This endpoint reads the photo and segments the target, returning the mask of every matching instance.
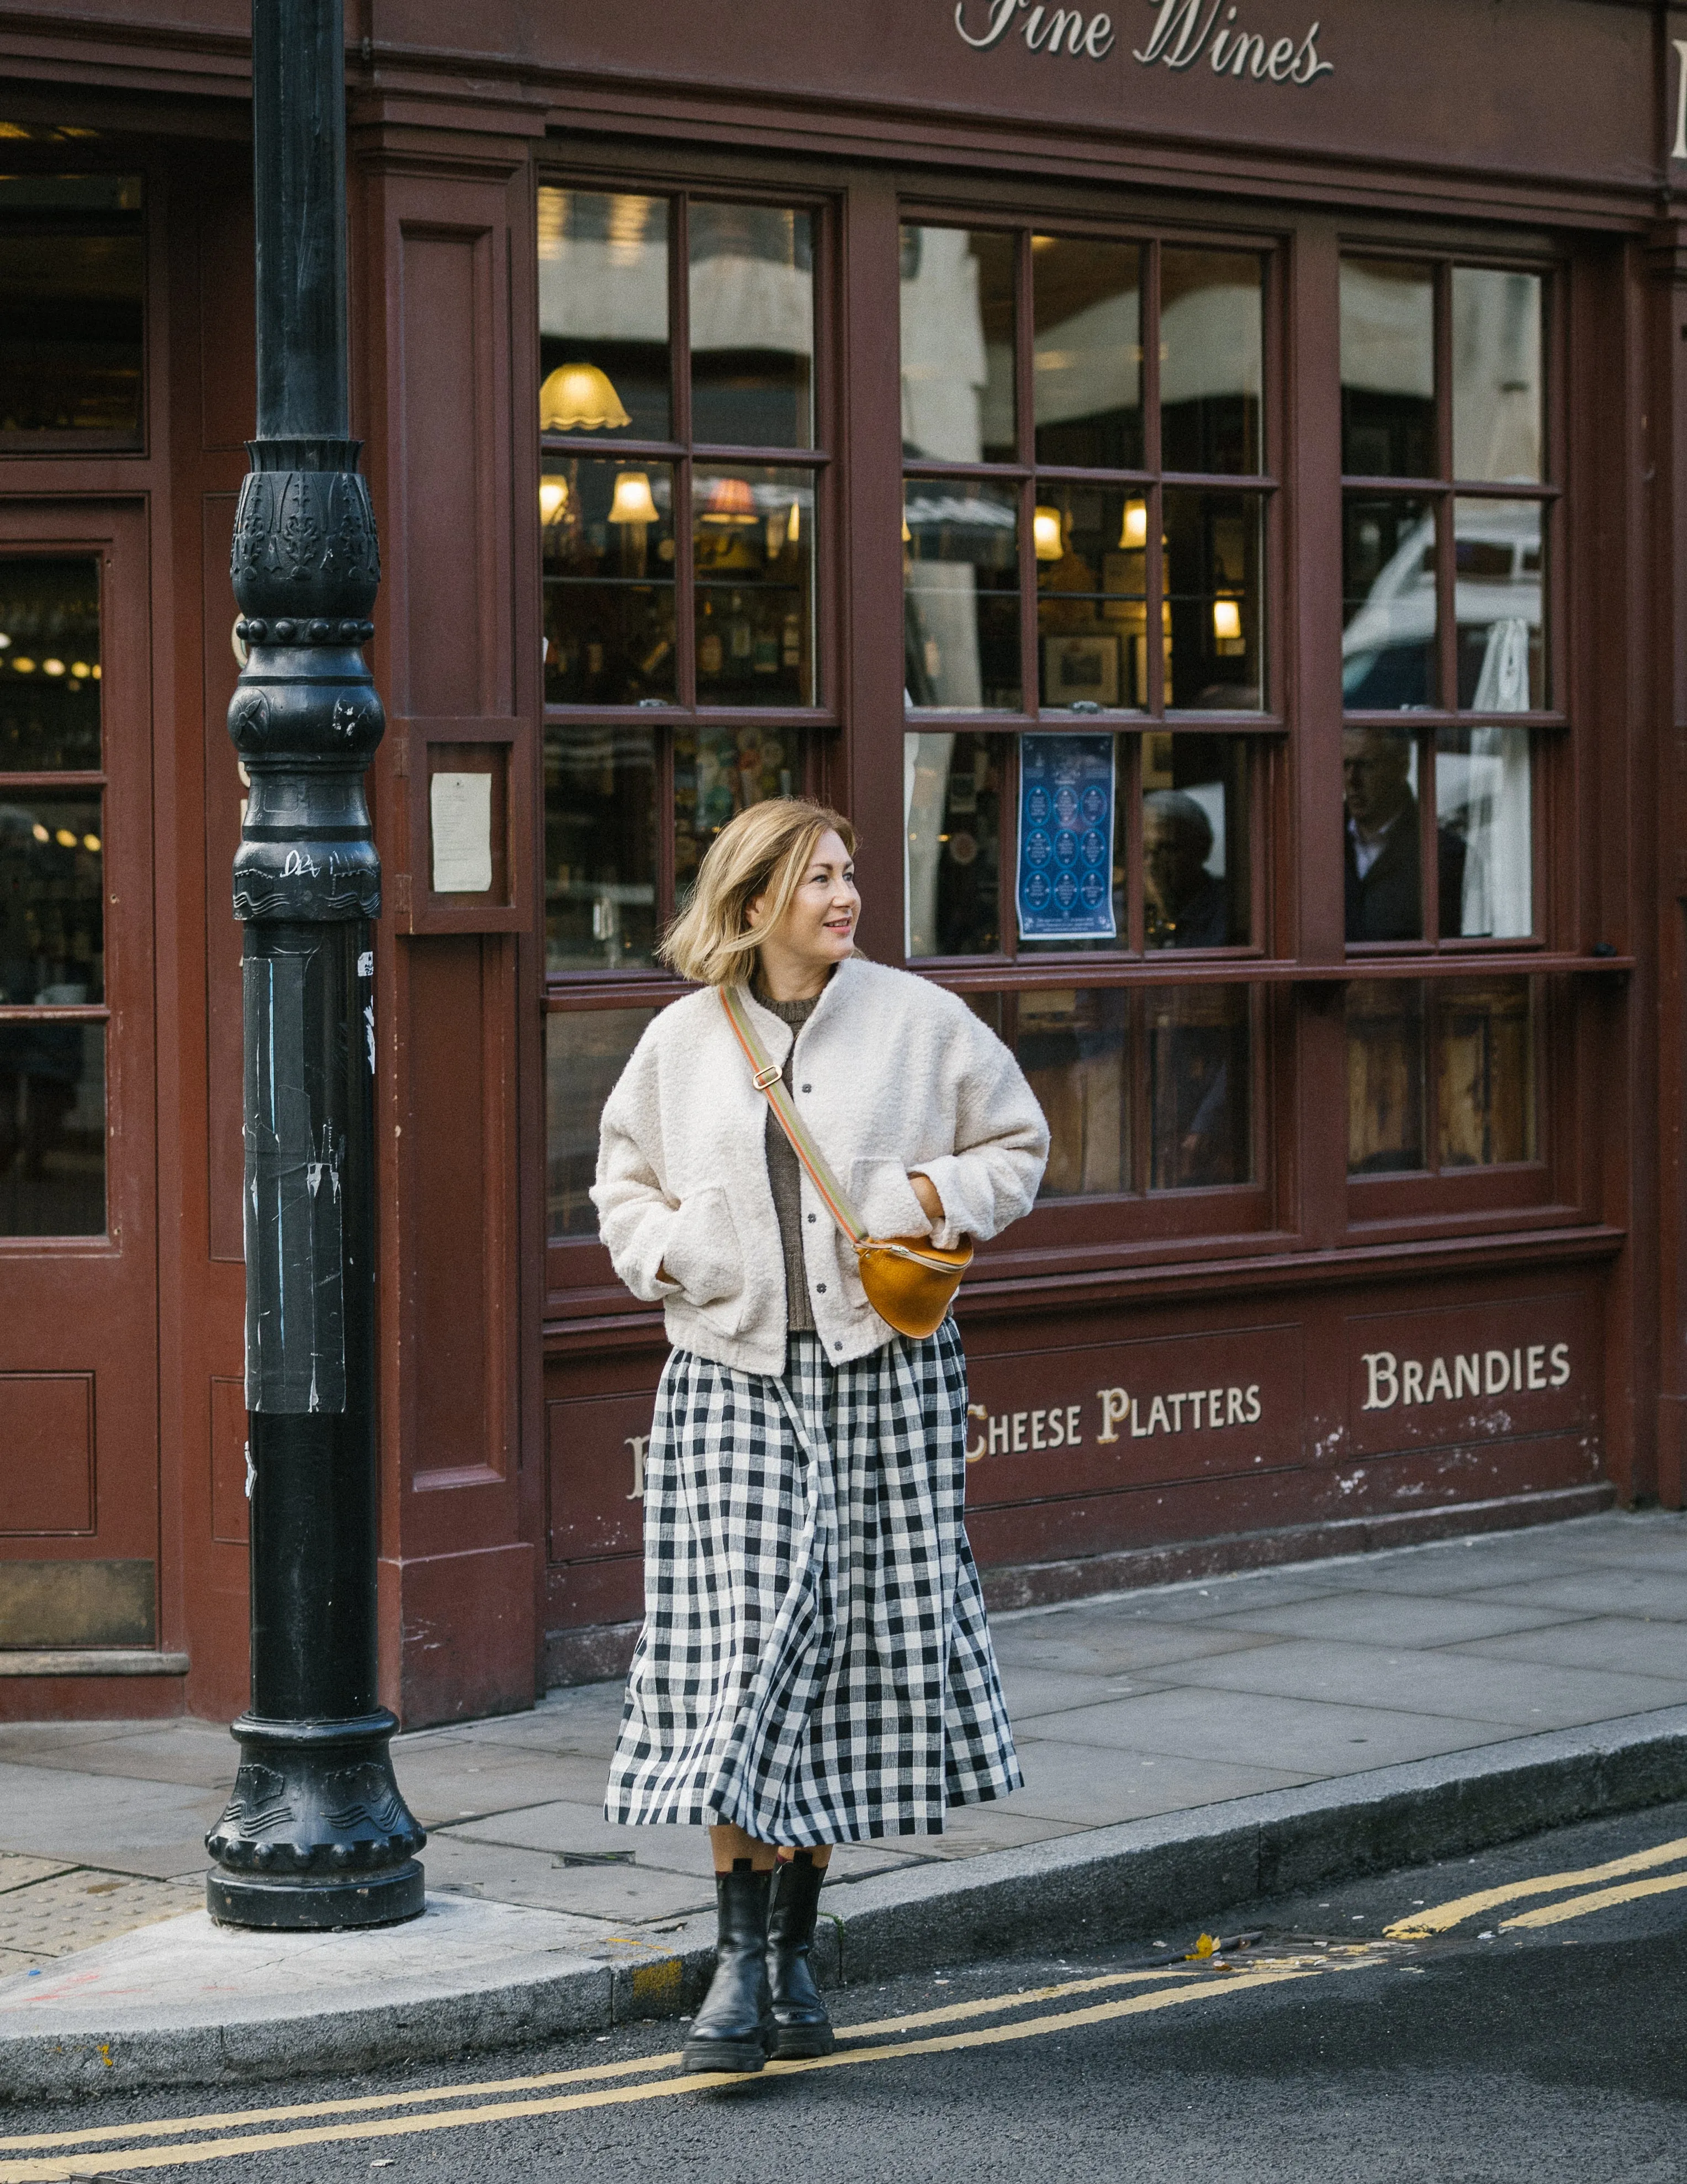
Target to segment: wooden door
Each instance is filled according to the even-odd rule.
[[[159,1518],[158,1347],[150,686],[145,519],[136,504],[0,499],[0,1647],[149,1647],[156,1644]]]

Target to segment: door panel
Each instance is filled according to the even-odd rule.
[[[0,501],[0,1646],[154,1643],[159,1506],[151,722],[145,520],[139,507],[109,503]]]

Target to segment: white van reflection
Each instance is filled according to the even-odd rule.
[[[1542,557],[1539,505],[1533,502],[1463,502],[1458,504],[1456,522],[1456,611],[1457,628],[1457,705],[1462,710],[1525,711],[1545,702],[1541,685]],[[1427,515],[1406,532],[1344,632],[1343,699],[1348,710],[1396,710],[1430,705],[1437,701],[1435,661],[1437,546],[1434,518]],[[1367,525],[1377,521],[1362,508],[1355,512],[1362,554]]]

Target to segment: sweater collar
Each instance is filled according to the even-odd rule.
[[[858,953],[838,963],[816,1002],[813,1011],[799,1031],[806,1032],[827,1015],[837,1012],[840,987],[847,990],[859,980],[864,959]],[[768,1028],[771,1028],[777,1045],[770,1042],[771,1050],[784,1054],[786,1036],[793,1040],[798,1034],[786,1020],[775,1014],[756,994],[752,983],[742,988],[749,1005],[756,1013],[766,1039]]]

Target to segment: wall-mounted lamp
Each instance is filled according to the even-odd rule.
[[[1218,598],[1213,602],[1213,627],[1215,638],[1221,644],[1240,642],[1243,635],[1239,604],[1235,599]]]
[[[542,524],[548,526],[560,517],[567,507],[569,497],[568,485],[562,477],[547,475],[541,479],[538,493]]]
[[[721,525],[753,525],[758,521],[753,489],[746,479],[728,476],[714,478],[707,486],[702,521]]]
[[[596,365],[578,361],[564,365],[547,376],[540,389],[541,432],[589,431],[624,428],[632,421],[608,376]]]
[[[1061,511],[1055,507],[1038,506],[1033,512],[1033,539],[1036,558],[1040,560],[1057,560],[1064,557],[1065,549],[1062,538],[1062,521]]]
[[[1140,550],[1145,547],[1147,537],[1147,504],[1144,499],[1131,499],[1125,504],[1122,525],[1119,543],[1121,549]]]
[[[649,475],[643,471],[631,471],[618,474],[608,521],[620,525],[649,525],[660,520],[653,498]]]

